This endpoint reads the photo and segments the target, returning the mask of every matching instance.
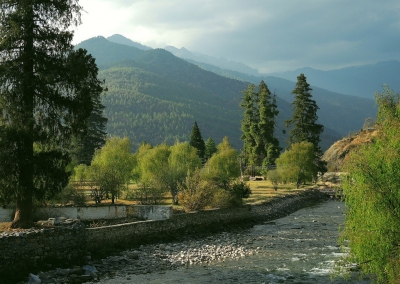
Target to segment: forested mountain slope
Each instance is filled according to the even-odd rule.
[[[307,82],[311,85],[313,98],[316,102],[320,109],[318,112],[319,121],[326,127],[338,132],[341,136],[345,136],[352,132],[360,129],[364,122],[365,118],[375,117],[377,109],[374,99],[365,98],[337,93],[317,87],[318,82],[309,78],[307,73],[304,73],[307,78]],[[190,61],[203,69],[208,70],[220,75],[239,80],[258,84],[262,79],[267,84],[272,92],[275,91],[280,98],[287,102],[292,102],[294,98],[291,92],[294,88],[297,77],[300,73],[292,74],[290,80],[269,76],[253,76],[237,72],[219,68],[211,65]],[[373,98],[373,92],[371,89],[371,95]]]
[[[176,139],[188,140],[192,126],[196,120],[205,139],[212,137],[218,144],[224,136],[228,136],[233,146],[240,150],[242,146],[240,128],[243,110],[239,106],[242,96],[241,91],[247,88],[249,82],[242,81],[224,77],[202,69],[197,66],[177,57],[162,49],[156,49],[144,51],[133,47],[110,42],[100,36],[80,43],[77,47],[86,48],[96,59],[101,69],[99,78],[104,78],[109,90],[104,99],[104,103],[106,107],[105,114],[109,120],[106,131],[111,135],[127,136],[132,140],[135,149],[143,140],[153,144],[165,142],[172,144]],[[332,96],[332,102],[327,107],[322,104],[319,112],[320,122],[325,125],[322,147],[326,149],[353,128],[345,127],[354,121],[346,121],[346,114],[341,111],[344,104],[337,104]],[[285,88],[266,81],[271,91],[275,90],[278,97],[277,101],[279,110],[277,135],[282,143],[285,139],[282,133],[284,120],[290,118],[291,114],[290,104],[281,97],[291,98],[290,92],[294,86],[293,81]],[[359,123],[356,128],[361,127],[364,118],[361,113],[346,108],[345,111],[357,116]],[[328,118],[322,113],[332,113]],[[326,125],[333,125],[339,132]],[[316,99],[319,95],[313,91],[313,95]]]

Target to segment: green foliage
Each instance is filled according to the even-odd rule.
[[[94,104],[103,90],[102,83],[97,77],[98,70],[94,59],[82,49],[74,50],[71,44],[73,33],[70,28],[80,22],[80,12],[82,8],[76,0],[44,1],[22,1],[12,0],[0,2],[0,136],[0,145],[5,151],[0,151],[0,161],[8,161],[0,164],[0,195],[16,202],[17,209],[12,227],[30,227],[33,223],[32,207],[34,199],[47,199],[62,189],[67,183],[69,174],[64,169],[70,161],[68,153],[73,135],[86,132],[88,119],[93,109]],[[38,145],[39,151],[34,150],[34,145]]]
[[[185,211],[188,212],[200,210],[211,204],[213,197],[213,189],[201,177],[199,169],[196,169],[192,175],[189,170],[188,172],[185,181],[179,185],[179,193],[178,198],[180,203]]]
[[[139,187],[135,189],[127,191],[126,196],[125,194],[125,199],[130,200],[136,201],[138,204],[147,205],[157,205],[161,203],[166,193],[166,190],[159,188],[150,187],[145,183],[141,183]]]
[[[295,182],[297,189],[302,184],[307,181],[311,181],[317,176],[318,170],[315,164],[315,160],[314,145],[309,142],[293,143],[290,148],[283,153],[281,155],[276,161],[277,167],[280,173],[281,177],[284,182]]]
[[[312,98],[310,85],[307,82],[304,74],[300,74],[297,78],[297,82],[295,88],[292,92],[295,96],[295,98],[292,104],[292,108],[293,112],[290,120],[285,121],[286,127],[292,126],[289,132],[290,134],[288,141],[290,146],[295,143],[308,142],[312,143],[314,147],[315,159],[317,165],[320,172],[326,172],[326,164],[321,160],[323,152],[319,145],[320,140],[320,136],[324,129],[323,125],[317,123],[318,118],[317,111],[319,108],[316,103]]]
[[[254,167],[274,165],[276,159],[279,155],[281,150],[279,146],[279,142],[275,135],[276,118],[279,112],[277,108],[276,100],[276,96],[272,95],[264,81],[261,81],[258,87],[258,91],[255,93],[255,86],[251,83],[247,90],[243,91],[244,96],[240,105],[244,110],[242,125],[241,129],[243,133],[241,137],[244,142],[243,152],[242,156],[246,159],[248,164],[252,169],[252,175],[255,175]]]
[[[217,151],[208,161],[205,165],[203,170],[205,174],[210,179],[218,180],[225,184],[229,184],[231,180],[237,178],[240,174],[239,155],[237,151],[231,146],[229,142],[228,137],[224,137],[223,141],[217,146]]]
[[[394,93],[385,86],[382,94],[377,94],[376,97],[379,109],[377,123],[379,134],[373,143],[362,147],[356,152],[352,152],[345,166],[349,174],[343,185],[343,191],[347,208],[345,223],[341,238],[342,243],[350,245],[350,253],[347,259],[348,263],[357,263],[365,274],[373,274],[377,283],[396,283],[400,275],[400,230],[400,190],[400,137],[399,133],[400,121],[400,95]]]
[[[273,169],[268,171],[266,176],[269,181],[271,182],[274,189],[275,190],[279,189],[278,188],[278,185],[282,182],[282,178],[280,173],[278,169]]]
[[[73,161],[77,164],[82,164],[90,165],[91,162],[96,149],[100,149],[104,145],[106,141],[106,134],[105,130],[108,119],[104,117],[104,114],[103,114],[105,106],[100,102],[100,97],[94,97],[93,100],[94,103],[92,112],[87,121],[87,132],[78,134],[73,138],[71,154]]]
[[[197,122],[195,122],[190,136],[190,143],[189,141],[190,146],[194,147],[197,151],[198,156],[202,159],[204,158],[205,152],[205,144],[200,132],[200,130],[197,124]]]
[[[120,191],[129,181],[133,167],[133,158],[130,150],[131,144],[128,138],[123,138],[113,137],[108,139],[103,147],[95,152],[94,158],[88,171],[91,179],[95,186],[101,191],[103,191],[107,194],[111,194],[112,203],[114,203],[115,197],[118,197]],[[96,190],[93,194],[98,201],[101,201],[100,196]]]
[[[231,186],[231,190],[233,194],[233,195],[237,196],[238,199],[243,199],[249,198],[252,192],[251,191],[250,187],[245,183],[241,181],[235,181]]]
[[[215,143],[213,139],[210,137],[206,140],[205,145],[205,159],[208,160],[213,154],[217,152],[217,148]]]
[[[57,204],[61,204],[65,205],[71,203],[76,206],[85,206],[86,204],[86,198],[85,194],[81,191],[78,191],[72,184],[68,184],[64,189],[51,199],[50,198],[50,202],[56,202]]]
[[[169,172],[168,177],[168,182],[167,186],[173,198],[174,203],[177,203],[178,185],[185,180],[187,172],[195,172],[196,169],[201,168],[201,158],[197,155],[198,151],[192,146],[185,142],[181,143],[177,142],[172,146],[170,147],[171,153],[168,159]]]

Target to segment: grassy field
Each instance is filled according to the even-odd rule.
[[[243,200],[245,204],[256,204],[268,201],[274,198],[298,193],[312,186],[305,186],[297,190],[293,184],[293,186],[285,184],[286,185],[280,185],[276,192],[269,181],[249,181],[247,182],[251,189],[252,193],[249,198]],[[8,231],[9,222],[0,222],[0,232]],[[136,202],[122,199],[115,200],[115,204],[134,204]],[[167,195],[163,201],[161,205],[172,205],[172,201],[171,196]],[[173,205],[174,210],[182,210],[181,206],[177,205]],[[111,200],[105,200],[101,203],[105,205],[111,204]],[[88,201],[87,204],[94,204],[94,201]],[[134,184],[129,187],[134,187]],[[17,231],[17,229],[13,231]]]

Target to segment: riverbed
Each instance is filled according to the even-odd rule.
[[[368,279],[351,279],[347,281],[340,277],[331,279],[335,264],[344,255],[337,243],[339,225],[344,223],[344,203],[337,201],[327,201],[318,205],[300,210],[283,218],[256,225],[250,229],[233,232],[226,232],[202,238],[172,243],[142,246],[138,249],[126,251],[119,255],[104,259],[99,263],[95,264],[99,271],[98,280],[86,283],[101,283],[105,284],[128,283],[337,283],[371,283]]]

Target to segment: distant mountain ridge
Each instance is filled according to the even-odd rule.
[[[241,93],[251,81],[246,79],[240,80],[225,77],[205,70],[162,49],[141,50],[135,47],[109,41],[103,37],[96,37],[85,41],[75,47],[86,48],[95,58],[101,70],[99,76],[105,79],[109,90],[104,99],[106,117],[108,118],[107,131],[110,135],[128,136],[136,148],[143,140],[153,144],[165,142],[171,144],[177,140],[188,140],[193,123],[197,121],[204,138],[212,137],[217,144],[227,135],[234,147],[240,150],[242,146],[240,126],[243,111],[239,106],[242,97]],[[362,126],[364,118],[375,115],[374,100],[341,95],[315,88],[312,94],[320,108],[318,115],[325,128],[322,138],[322,147],[326,149],[337,140]],[[283,145],[285,137],[282,133],[284,120],[291,117],[290,103],[293,99],[290,93],[294,86],[294,82],[267,76],[265,80],[272,92],[276,92],[278,98],[277,102],[280,113],[277,120],[277,135]],[[257,86],[262,77],[250,76],[229,70],[238,76],[250,77]]]
[[[302,73],[306,74],[309,83],[315,86],[347,95],[353,95],[366,98],[373,98],[375,92],[381,92],[383,83],[387,85],[396,92],[400,90],[400,62],[396,60],[385,61],[367,65],[348,67],[334,70],[326,71],[319,70],[308,67],[281,73],[272,73],[271,76],[273,76],[289,80],[294,80],[298,74]]]
[[[192,52],[183,47],[181,49],[171,46],[166,46],[164,49],[170,52],[176,56],[188,60],[194,60],[194,61],[213,65],[217,67],[243,73],[248,74],[255,76],[260,75],[257,69],[252,68],[243,63],[239,62],[232,61],[222,57],[218,58],[200,53]]]
[[[107,37],[107,40],[111,42],[122,44],[135,47],[142,50],[151,50],[152,48],[141,44],[125,37],[119,34],[114,34],[114,35]]]

